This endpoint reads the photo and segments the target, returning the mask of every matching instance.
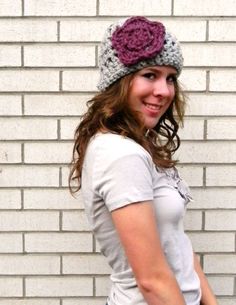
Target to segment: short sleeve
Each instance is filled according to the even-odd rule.
[[[106,165],[99,165],[97,169],[96,188],[99,195],[104,201],[110,211],[111,211],[129,204],[139,202],[150,200],[153,200],[152,166],[152,162],[146,153],[134,153],[132,154],[126,155],[106,163]]]

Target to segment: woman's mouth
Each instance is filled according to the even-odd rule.
[[[153,111],[159,111],[161,108],[161,106],[159,105],[147,103],[143,102],[143,103],[145,106],[147,108]]]

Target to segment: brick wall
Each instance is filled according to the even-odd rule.
[[[121,16],[144,15],[163,21],[182,43],[185,59],[185,66],[181,80],[189,97],[185,128],[181,131],[182,145],[177,155],[180,160],[179,170],[191,186],[195,202],[190,205],[186,219],[186,228],[221,305],[234,305],[236,300],[236,188],[236,105],[235,100],[236,80],[235,76],[236,56],[236,0],[129,0],[0,0],[0,157],[0,305],[104,305],[105,297],[109,286],[108,275],[110,271],[99,252],[99,248],[89,230],[80,193],[76,199],[70,196],[67,186],[68,166],[71,156],[74,129],[86,107],[86,100],[95,93],[98,74],[97,67],[97,54],[99,42],[106,27]]]

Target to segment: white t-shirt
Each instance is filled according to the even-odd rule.
[[[191,198],[188,187],[179,176],[176,168],[166,169],[161,169],[154,164],[150,155],[144,148],[131,139],[119,135],[108,133],[104,134],[100,133],[91,139],[86,152],[82,173],[82,192],[86,211],[91,227],[101,247],[101,251],[107,258],[108,262],[112,269],[111,279],[112,285],[108,300],[108,305],[147,305],[138,287],[131,268],[129,264],[112,221],[111,212],[116,209],[136,202],[149,201],[153,202],[157,224],[163,250],[170,267],[174,273],[187,305],[199,305],[201,295],[199,279],[193,267],[193,252],[191,242],[184,232],[183,219],[187,204]]]

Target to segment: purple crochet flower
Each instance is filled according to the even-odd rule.
[[[113,34],[111,39],[112,43],[112,47],[117,51],[118,58],[123,64],[129,66],[138,63],[139,61],[154,57],[157,54],[162,50],[164,42],[165,32],[165,28],[162,23],[158,22],[152,22],[143,17],[132,17],[126,21],[123,25],[115,30]]]

